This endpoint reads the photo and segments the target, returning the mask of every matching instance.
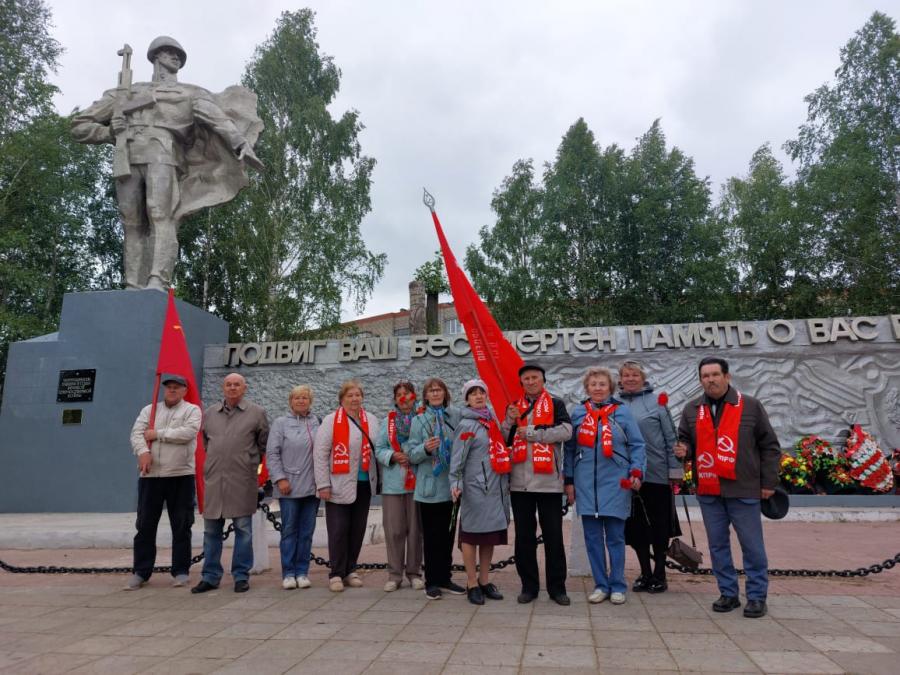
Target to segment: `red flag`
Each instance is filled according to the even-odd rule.
[[[189,383],[185,400],[203,409],[199,388],[197,386],[184,332],[177,311],[174,300],[174,290],[169,288],[168,305],[163,328],[156,372],[156,390],[154,394],[150,427],[154,422],[154,416],[160,378],[164,374],[176,374],[181,376]],[[203,469],[205,458],[205,449],[202,432],[198,432],[195,460],[197,499],[200,512],[203,513],[204,497]]]
[[[505,337],[487,307],[475,291],[465,273],[459,265],[445,237],[434,207],[433,197],[426,191],[425,202],[430,209],[439,240],[457,315],[465,330],[479,376],[488,385],[491,402],[498,417],[503,420],[508,405],[521,398],[523,394],[518,373],[524,361]]]

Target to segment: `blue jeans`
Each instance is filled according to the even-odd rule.
[[[760,499],[727,498],[706,495],[697,497],[706,530],[713,571],[721,594],[730,597],[739,597],[738,577],[733,563],[730,541],[730,525],[734,527],[741,547],[744,569],[746,577],[746,596],[748,600],[765,600],[767,596],[768,580],[768,563],[764,544],[761,518]]]
[[[225,523],[224,519],[204,519],[204,540],[203,544],[204,560],[201,577],[205,581],[214,586],[218,586],[223,575],[223,568],[221,564],[221,557],[223,545],[222,535]],[[234,581],[249,580],[249,572],[253,564],[252,533],[252,516],[244,516],[233,519],[234,527],[234,544],[232,558],[231,573]]]
[[[319,501],[318,497],[312,495],[307,497],[297,498],[279,498],[282,528],[281,533],[280,548],[282,571],[283,578],[287,578],[308,575],[313,536],[315,530]]]
[[[599,517],[582,516],[582,521],[587,555],[591,566],[595,587],[607,593],[614,592],[626,592],[627,588],[624,575],[625,557],[625,519],[603,516]],[[609,555],[609,572],[607,572],[607,550]]]

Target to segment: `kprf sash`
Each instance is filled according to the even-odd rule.
[[[711,411],[705,403],[700,405],[695,425],[696,451],[696,468],[698,479],[697,494],[702,495],[720,495],[720,478],[735,480],[739,429],[744,404],[741,392],[737,392],[738,404],[733,405],[723,400],[723,407],[718,426],[714,427]]]
[[[494,418],[489,420],[478,419],[477,421],[487,430],[489,439],[489,457],[492,469],[496,474],[506,474],[511,472],[511,458],[509,449],[504,440],[501,432]]]
[[[586,414],[579,428],[577,442],[579,446],[594,448],[598,431],[598,425],[600,429],[601,446],[604,457],[611,458],[613,454],[613,434],[609,418],[617,408],[618,404],[608,404],[596,409],[588,399],[585,403]]]
[[[397,415],[397,411],[391,411],[388,415],[388,438],[391,446],[395,452],[403,452],[397,433],[397,425],[396,421]],[[415,489],[416,477],[409,463],[406,468],[406,473],[404,483],[404,490],[411,491]]]
[[[553,444],[532,442],[532,460],[534,474],[548,474],[554,472]],[[552,399],[546,390],[543,390],[533,406],[532,424],[536,427],[540,425],[547,426],[552,426],[554,417],[554,407]],[[513,442],[512,463],[520,463],[525,461],[527,457],[527,441],[524,437],[516,435]],[[516,404],[520,413],[519,426],[527,426],[527,413],[531,404],[523,397]]]
[[[341,406],[335,413],[333,424],[332,459],[332,474],[348,474],[350,470],[350,433],[348,415],[345,409]],[[372,449],[369,440],[369,430],[365,411],[361,409],[359,421],[362,433],[361,454],[361,463],[360,470],[365,472],[369,470]]]

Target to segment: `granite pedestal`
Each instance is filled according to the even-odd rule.
[[[129,431],[140,409],[151,401],[167,296],[155,290],[70,293],[65,295],[58,332],[10,345],[0,420],[0,512],[126,512],[136,510],[137,479],[136,464],[129,443]],[[201,388],[203,349],[206,344],[228,342],[228,323],[185,302],[176,301],[198,384]],[[96,370],[91,401],[57,402],[61,370]],[[64,409],[71,419],[81,415],[81,423],[63,424]]]

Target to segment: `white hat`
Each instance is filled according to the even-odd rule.
[[[463,401],[465,401],[470,390],[476,388],[480,388],[484,390],[486,395],[488,392],[488,387],[482,380],[478,379],[471,379],[463,385],[462,393]]]

